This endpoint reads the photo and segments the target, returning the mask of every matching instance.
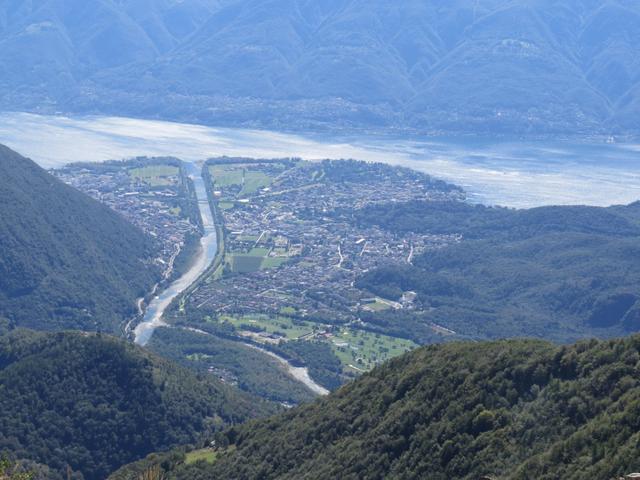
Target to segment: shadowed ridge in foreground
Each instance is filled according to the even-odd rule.
[[[415,478],[476,480],[484,475],[502,479],[551,479],[614,478],[638,469],[640,416],[640,336],[620,340],[586,341],[562,348],[542,341],[515,340],[486,343],[459,343],[425,347],[385,364],[324,399],[268,419],[233,428],[215,437],[216,445],[207,461],[189,462],[194,458],[177,453],[164,458],[170,470],[166,478],[174,480],[227,479],[318,479],[331,478],[354,479]],[[130,467],[110,477],[114,480],[135,479]]]

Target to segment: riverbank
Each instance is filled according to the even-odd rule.
[[[151,338],[155,329],[167,325],[163,320],[164,313],[174,300],[198,280],[203,273],[207,271],[217,257],[218,245],[217,230],[214,223],[214,218],[210,206],[204,180],[201,176],[193,175],[192,179],[198,201],[198,205],[202,219],[204,234],[200,241],[200,248],[190,268],[159,295],[154,297],[147,308],[142,322],[135,327],[134,332],[135,343],[143,346],[147,344]]]
[[[201,239],[201,246],[191,267],[165,290],[153,298],[145,311],[143,321],[134,328],[135,343],[143,346],[147,345],[157,328],[169,326],[163,319],[163,315],[175,299],[197,287],[199,280],[216,269],[224,256],[224,246],[223,227],[212,197],[211,186],[211,180],[205,168],[199,177],[195,175],[195,164],[190,166],[194,172],[192,178],[195,189],[205,235]],[[297,381],[303,384],[316,395],[327,395],[329,391],[314,381],[310,376],[307,367],[294,367],[284,358],[274,353],[254,345],[242,343],[278,361],[288,374]],[[190,328],[186,328],[197,333],[211,335],[206,332]]]
[[[239,341],[239,343],[249,348],[256,350],[276,360],[286,371],[292,378],[304,385],[315,394],[321,396],[328,395],[330,391],[314,381],[309,374],[308,368],[304,367],[295,367],[290,364],[288,360],[280,356],[275,353],[260,347],[254,344]],[[214,336],[214,335],[203,330],[191,327],[177,327],[200,335],[209,336]]]
[[[291,376],[302,383],[315,393],[322,396],[327,395],[331,392],[314,381],[309,374],[308,368],[304,367],[294,367],[284,358],[272,352],[249,343],[245,343],[244,345],[261,352],[273,358],[283,365]]]

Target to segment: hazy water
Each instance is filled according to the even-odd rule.
[[[433,138],[418,140],[394,139],[362,136],[339,139],[315,138],[265,131],[206,127],[194,125],[111,117],[56,117],[17,113],[0,114],[0,141],[47,167],[59,166],[72,161],[96,161],[125,158],[139,155],[154,156],[171,155],[187,160],[196,160],[219,155],[262,157],[294,156],[309,159],[336,158],[354,158],[408,166],[457,183],[465,188],[473,200],[516,207],[526,207],[553,204],[579,204],[606,205],[628,203],[640,199],[640,145],[621,144],[533,141],[503,141]]]

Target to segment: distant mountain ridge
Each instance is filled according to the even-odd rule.
[[[327,0],[320,3],[306,0],[143,0],[92,0],[88,2],[49,0],[37,4],[13,1],[0,6],[0,59],[5,66],[0,107],[154,116],[205,123],[267,126],[290,129],[332,126],[374,127],[474,133],[637,134],[640,130],[640,64],[635,53],[640,46],[640,4],[627,0],[518,1],[508,0],[455,0],[451,2],[408,0],[392,3],[382,0]]]
[[[0,274],[0,318],[4,317],[17,325],[44,330],[77,329],[121,333],[124,322],[136,314],[136,299],[145,296],[159,278],[159,270],[153,263],[156,247],[150,238],[114,211],[63,183],[29,160],[4,146],[0,146]]]

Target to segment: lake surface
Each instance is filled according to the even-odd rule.
[[[148,343],[157,328],[166,325],[161,318],[170,304],[176,298],[199,278],[205,272],[215,259],[217,252],[217,236],[213,217],[207,197],[204,181],[195,165],[189,167],[193,173],[191,177],[194,184],[204,228],[204,236],[200,239],[201,246],[189,270],[152,300],[146,310],[143,320],[134,330],[135,343],[143,346]]]
[[[553,204],[584,204],[605,206],[632,202],[640,199],[640,144],[608,144],[604,142],[520,141],[448,138],[401,139],[370,136],[327,138],[287,134],[267,131],[208,127],[186,124],[113,117],[61,117],[16,113],[0,113],[0,141],[46,167],[54,167],[75,161],[99,161],[137,156],[174,156],[190,161],[222,155],[258,157],[299,157],[312,160],[326,158],[353,158],[407,166],[456,183],[464,187],[473,201],[516,207],[529,207]]]

